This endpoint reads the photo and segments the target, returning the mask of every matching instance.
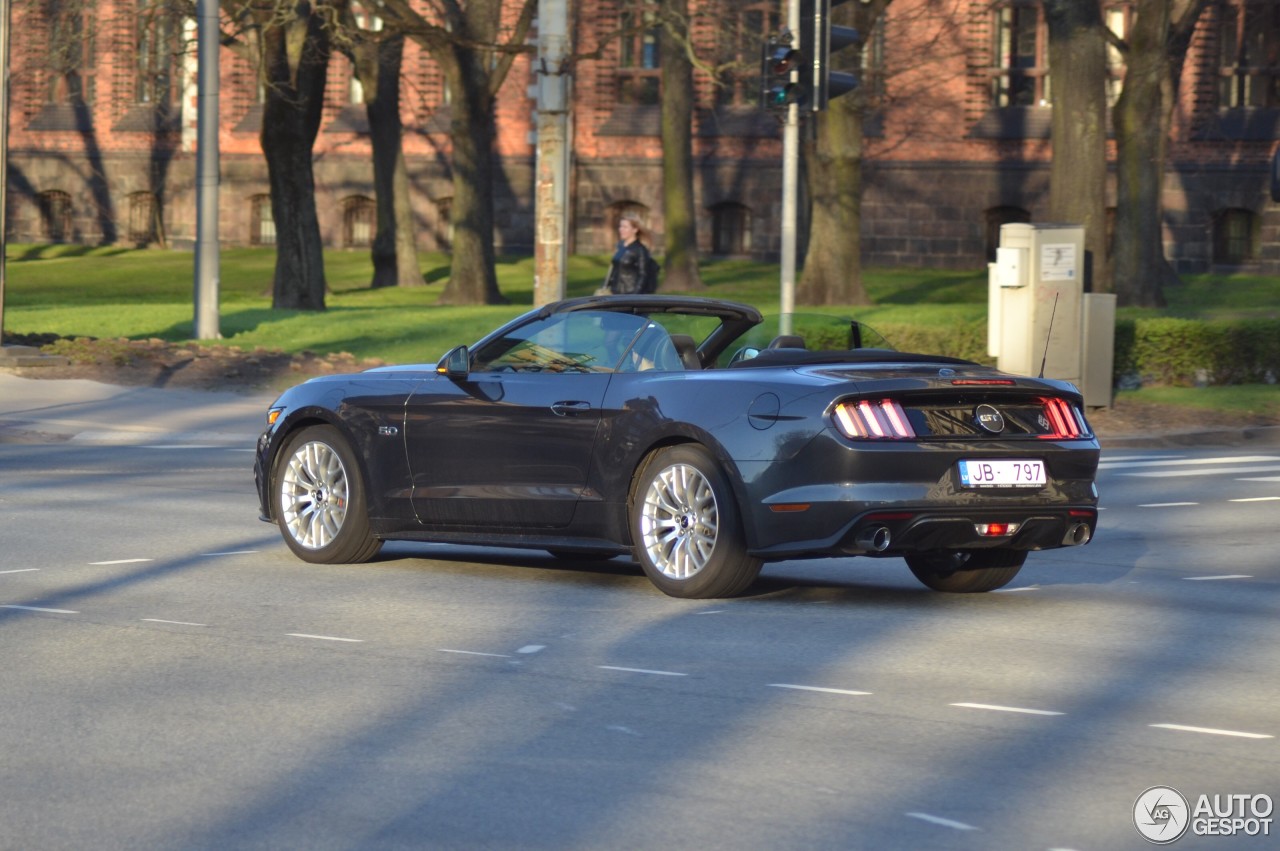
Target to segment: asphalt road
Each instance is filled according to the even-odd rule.
[[[273,528],[257,521],[247,450],[162,442],[132,446],[0,443],[0,849],[763,848],[1125,849],[1150,847],[1134,827],[1134,801],[1150,786],[1172,786],[1186,796],[1280,794],[1280,555],[1280,454],[1236,448],[1105,453],[1101,531],[1088,547],[1034,554],[1010,588],[986,595],[939,595],[918,585],[898,559],[770,564],[753,595],[729,601],[682,601],[661,596],[626,559],[570,565],[540,554],[395,543],[373,565],[317,567],[294,560]],[[1175,848],[1276,848],[1277,824],[1268,837],[1185,835]]]

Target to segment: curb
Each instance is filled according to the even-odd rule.
[[[1099,438],[1102,449],[1131,448],[1187,448],[1211,446],[1236,446],[1246,444],[1269,446],[1280,446],[1280,426],[1263,426],[1223,430],[1175,432],[1141,435],[1123,435]]]

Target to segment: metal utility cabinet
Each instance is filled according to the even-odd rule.
[[[1076,384],[1084,394],[1087,407],[1111,406],[1115,323],[1115,295],[1084,293],[1087,262],[1083,227],[1075,225],[1014,223],[1002,225],[996,262],[989,265],[988,354],[996,358],[1000,370],[1065,380]]]

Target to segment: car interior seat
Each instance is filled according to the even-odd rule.
[[[671,334],[670,339],[678,354],[681,362],[686,370],[700,370],[702,365],[696,348],[697,344],[693,337],[685,334]]]
[[[804,339],[798,335],[784,334],[776,337],[768,344],[767,349],[806,349]]]

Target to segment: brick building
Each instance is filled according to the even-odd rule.
[[[896,0],[864,50],[864,86],[880,103],[866,124],[863,248],[867,264],[973,268],[987,261],[1000,223],[1044,220],[1048,203],[1049,118],[1052,87],[1042,9],[1036,0]],[[195,57],[180,46],[195,43],[193,22],[165,14],[138,15],[152,0],[13,0],[7,230],[12,240],[191,244],[195,230]],[[1166,254],[1185,272],[1227,266],[1280,274],[1280,217],[1267,192],[1271,154],[1280,125],[1280,0],[1210,0],[1192,41],[1176,110],[1165,186]],[[576,64],[573,83],[572,252],[604,252],[612,245],[612,223],[624,209],[638,209],[662,246],[657,40],[639,0],[599,0],[579,7],[573,26],[578,52],[598,54]],[[781,202],[780,137],[776,120],[757,109],[756,64],[762,34],[776,28],[783,0],[696,0],[695,40],[707,60],[728,69],[719,82],[698,70],[694,146],[700,249],[714,255],[772,257],[778,251]],[[349,62],[336,53],[330,67],[323,124],[314,154],[322,235],[331,246],[364,248],[373,235],[372,170],[364,110]],[[253,63],[232,49],[221,55],[221,236],[225,245],[272,243],[274,237],[265,167],[259,145],[261,93]],[[431,58],[410,42],[404,60],[405,146],[422,249],[448,248],[451,195],[447,99],[441,75]],[[517,61],[499,97],[497,245],[503,251],[532,251],[534,150],[533,63],[526,57]],[[1107,21],[1122,33],[1129,13],[1125,3],[1106,3]],[[1116,85],[1124,70],[1113,55]]]

